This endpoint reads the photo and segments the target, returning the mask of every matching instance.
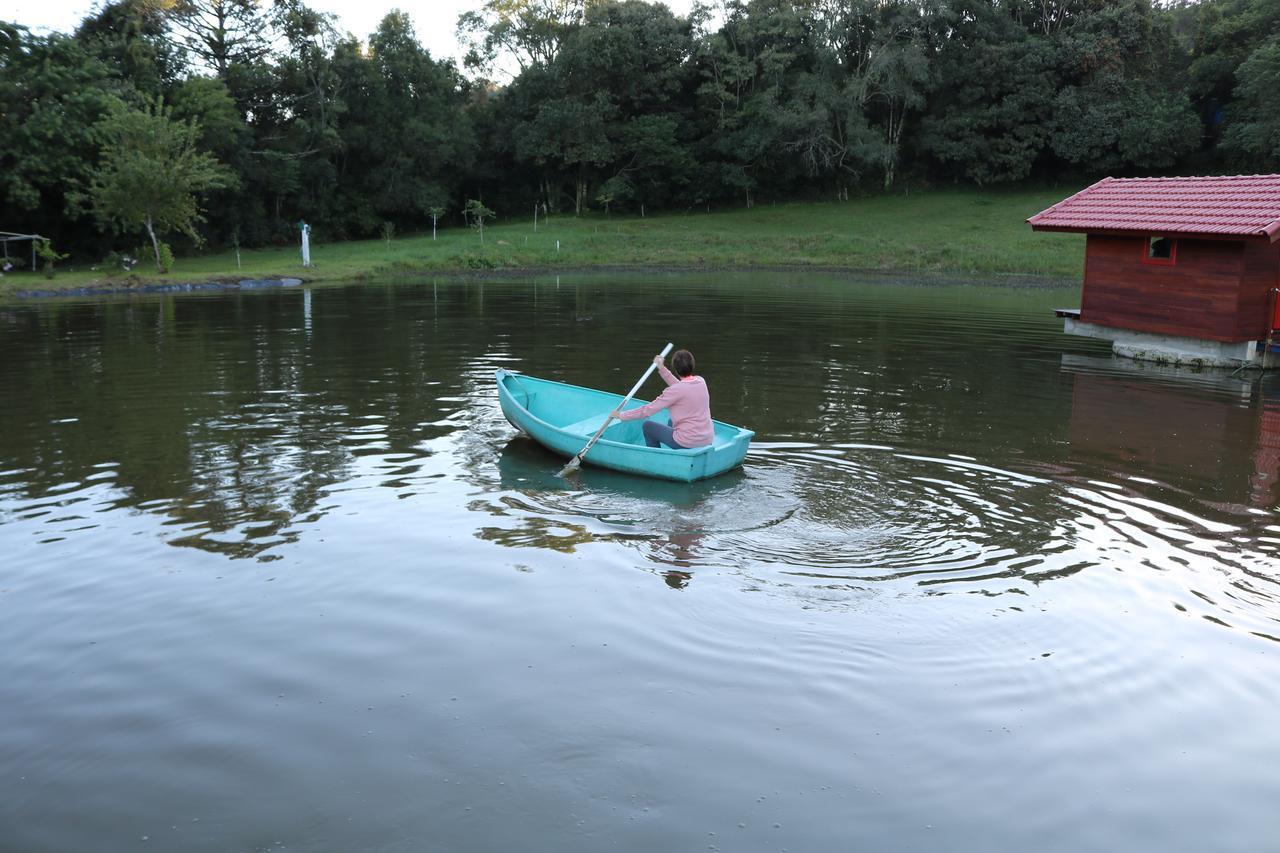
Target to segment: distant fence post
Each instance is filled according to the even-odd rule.
[[[309,236],[310,226],[304,221],[300,221],[299,224],[301,235],[301,247],[302,267],[311,267],[310,255]]]

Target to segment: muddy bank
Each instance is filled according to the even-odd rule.
[[[159,294],[210,291],[251,290],[284,287],[295,287],[302,284],[302,279],[294,278],[251,279],[197,282],[165,282],[134,284],[99,284],[68,288],[26,289],[16,290],[11,295],[21,298],[30,298],[132,294]]]
[[[1015,273],[980,273],[951,270],[872,269],[848,266],[764,265],[632,265],[589,265],[559,268],[537,267],[514,267],[482,270],[433,268],[381,270],[358,276],[315,276],[305,280],[308,285],[340,285],[376,281],[394,281],[427,279],[480,281],[602,274],[644,275],[723,273],[768,273],[806,275],[874,277],[888,284],[919,286],[964,283],[976,285],[1017,288],[1058,288],[1079,283],[1075,278],[1058,276]],[[12,291],[9,296],[23,298],[105,296],[131,294],[156,294],[296,287],[304,283],[303,278],[281,278],[210,280],[199,282],[154,282],[102,283],[73,287],[25,288]]]

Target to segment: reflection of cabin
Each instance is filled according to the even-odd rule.
[[[1192,373],[1167,366],[1064,354],[1061,369],[1073,378],[1072,406],[1068,430],[1069,455],[1077,465],[1101,465],[1113,474],[1138,474],[1171,485],[1181,491],[1223,505],[1273,507],[1280,503],[1280,392],[1269,384],[1221,373]]]
[[[1034,230],[1087,233],[1084,279],[1080,309],[1058,311],[1066,320],[1066,332],[1111,340],[1115,353],[1148,360],[1232,366],[1260,360],[1273,330],[1280,342],[1275,295],[1280,283],[1280,174],[1226,177],[1105,179],[1027,220]]]

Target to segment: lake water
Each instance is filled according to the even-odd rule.
[[[1063,336],[1051,308],[1078,304],[1077,290],[763,274],[588,277],[476,283],[406,283],[209,296],[4,303],[0,319],[0,851],[968,851],[1280,851],[1280,378],[1174,371],[1112,359],[1105,344]],[[696,352],[719,418],[757,431],[744,469],[705,483],[677,486],[587,468],[568,482],[554,476],[563,463],[515,433],[498,410],[492,375],[500,367],[624,393],[667,339]]]

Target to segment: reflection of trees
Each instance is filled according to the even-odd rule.
[[[494,527],[481,527],[476,532],[476,537],[508,547],[534,547],[572,554],[578,546],[595,541],[595,536],[583,526],[535,516],[524,516],[516,526],[510,528]]]
[[[17,494],[32,500],[68,482],[86,482],[100,463],[114,462],[113,508],[139,507],[166,515],[177,534],[170,542],[236,556],[252,556],[297,537],[297,525],[319,518],[323,491],[370,464],[402,478],[412,475],[422,440],[459,429],[449,419],[466,406],[466,365],[484,331],[482,323],[456,323],[456,316],[468,311],[470,288],[460,286],[423,299],[421,291],[371,287],[316,291],[308,331],[302,313],[303,294],[295,291],[216,297],[190,297],[83,303],[47,303],[4,310],[0,354],[6,395],[17,403],[0,407],[0,459],[29,470]],[[380,457],[400,454],[393,465]]]

